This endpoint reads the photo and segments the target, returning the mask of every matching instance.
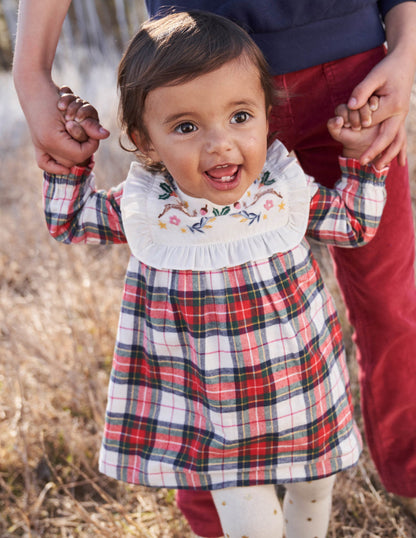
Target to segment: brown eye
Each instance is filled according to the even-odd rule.
[[[193,132],[197,129],[195,125],[193,123],[189,122],[184,122],[180,124],[175,128],[175,131],[181,134],[187,134]]]
[[[237,112],[233,117],[232,116],[231,123],[245,123],[251,117],[249,113],[244,111],[239,111],[241,112]]]

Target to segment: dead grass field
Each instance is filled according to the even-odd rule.
[[[9,81],[5,78],[0,80],[2,96],[0,107],[1,134],[0,203],[0,537],[112,537],[186,538],[191,535],[188,526],[175,506],[173,491],[132,487],[106,478],[97,472],[97,459],[102,430],[107,386],[128,252],[125,246],[103,247],[63,246],[49,237],[44,221],[41,199],[41,174],[35,163],[29,138]],[[359,465],[341,476],[336,485],[329,538],[349,537],[374,538],[416,537],[416,523],[382,487],[366,450]],[[117,135],[113,134],[112,139],[103,144],[98,155],[96,170],[101,187],[109,186],[123,179],[130,159],[118,148]],[[353,346],[343,307],[339,301],[344,327],[356,403],[357,419],[361,425]],[[409,123],[412,182],[416,186],[416,120]],[[340,301],[328,260],[323,249],[320,256],[329,286]],[[97,96],[83,93],[101,109],[110,112],[104,123],[111,126],[111,98],[99,101]]]

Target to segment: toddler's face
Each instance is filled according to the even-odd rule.
[[[237,58],[214,71],[200,76],[190,81],[172,86],[165,86],[154,89],[148,94],[145,104],[144,119],[151,142],[147,152],[153,161],[162,161],[183,192],[194,197],[204,198],[218,205],[228,205],[238,201],[260,173],[266,159],[268,122],[264,93],[256,66],[242,58]]]

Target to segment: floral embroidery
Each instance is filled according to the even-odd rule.
[[[213,212],[209,215],[210,207],[206,204],[198,210],[196,209],[190,210],[187,202],[180,199],[176,191],[176,187],[173,178],[167,174],[166,180],[159,184],[161,191],[159,195],[159,199],[164,200],[171,200],[171,203],[167,203],[158,217],[160,219],[167,213],[172,210],[177,210],[189,217],[194,217],[201,216],[199,221],[181,228],[181,232],[185,234],[188,229],[193,233],[197,232],[205,234],[204,230],[212,228],[212,224],[216,217],[228,215],[235,217],[240,217],[240,222],[246,223],[250,226],[254,223],[259,223],[261,218],[268,218],[260,212],[248,211],[248,209],[257,203],[262,197],[267,196],[267,198],[263,205],[265,210],[269,211],[276,206],[271,197],[276,197],[282,199],[278,207],[280,211],[286,208],[281,194],[272,188],[261,188],[262,187],[269,187],[275,183],[276,179],[272,178],[270,172],[266,171],[253,183],[253,187],[258,186],[260,189],[252,198],[251,191],[246,192],[245,200],[235,202],[232,206],[214,207],[210,210]],[[182,220],[176,215],[169,217],[169,223],[174,226],[179,226]],[[159,225],[161,229],[167,229],[167,224],[159,219]],[[237,212],[232,212],[233,208]]]
[[[259,222],[260,220],[261,213],[256,213],[252,212],[250,213],[244,210],[241,211],[232,215],[233,216],[241,216],[240,222],[248,222],[249,226],[255,222]]]
[[[203,217],[202,217],[200,221],[191,226],[188,226],[189,230],[194,233],[195,232],[204,233],[203,228],[208,228],[208,229],[212,228],[212,226],[208,224],[216,219],[212,217],[211,218]]]

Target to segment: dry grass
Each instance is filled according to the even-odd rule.
[[[45,227],[40,197],[41,175],[35,165],[30,142],[12,92],[10,80],[2,79],[0,83],[5,95],[0,112],[3,134],[0,144],[1,166],[0,201],[0,537],[124,537],[185,538],[190,536],[189,528],[175,506],[173,491],[133,487],[108,479],[97,472],[97,458],[100,442],[107,388],[124,273],[128,256],[127,247],[75,247],[59,245],[50,238]],[[336,487],[329,537],[395,538],[416,536],[416,524],[381,486],[366,450],[359,466],[341,476]],[[114,141],[103,144],[97,165],[97,174],[106,176],[108,186],[124,177],[129,158],[117,146],[117,135]],[[357,400],[356,375],[349,327],[344,319],[355,396]],[[336,295],[337,291],[328,267],[327,278]],[[83,92],[85,96],[97,104],[97,96]],[[97,105],[102,110],[109,109],[107,98],[105,106]]]

